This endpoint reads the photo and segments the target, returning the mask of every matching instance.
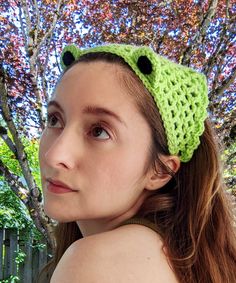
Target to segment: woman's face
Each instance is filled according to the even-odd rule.
[[[137,109],[133,99],[120,84],[116,74],[123,71],[121,67],[102,62],[92,62],[90,63],[80,63],[72,67],[62,78],[56,89],[48,108],[48,122],[41,138],[39,155],[44,199],[44,207],[48,216],[61,222],[94,219],[110,219],[118,217],[131,209],[144,195],[146,178],[144,171],[148,159],[151,140],[151,131],[147,123]],[[66,185],[71,189],[65,189]]]

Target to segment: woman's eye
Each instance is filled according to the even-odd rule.
[[[61,126],[60,122],[58,118],[55,114],[48,114],[47,121],[47,126],[50,127],[57,128],[61,128]]]
[[[106,130],[100,125],[96,125],[91,129],[90,134],[90,135],[97,139],[99,139],[106,140],[110,138],[110,136]]]

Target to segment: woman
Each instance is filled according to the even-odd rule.
[[[56,232],[56,251],[53,259],[43,273],[48,273],[52,283],[77,282],[121,283],[125,282],[146,283],[158,282],[205,283],[236,283],[236,259],[235,236],[230,211],[221,177],[217,146],[207,116],[207,89],[205,77],[189,68],[181,66],[155,54],[150,48],[125,45],[107,45],[84,50],[69,46],[64,49],[61,60],[64,72],[57,85],[48,107],[48,121],[40,142],[40,162],[45,210],[48,216],[58,221]]]

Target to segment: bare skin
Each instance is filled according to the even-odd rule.
[[[70,282],[75,283],[79,282],[88,283],[92,282],[97,283],[151,283],[176,283],[178,282],[173,273],[164,254],[161,240],[154,231],[146,227],[139,225],[126,225],[108,232],[90,236],[76,242],[67,250],[56,269],[52,278],[51,283],[63,283]]]

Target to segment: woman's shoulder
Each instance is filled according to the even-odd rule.
[[[117,283],[130,282],[141,283],[162,282],[175,283],[177,282],[173,273],[164,254],[162,242],[159,236],[155,232],[148,228],[140,225],[135,224],[122,226],[110,231],[90,236],[74,242],[68,249],[63,256],[55,271],[51,282],[63,283],[68,282],[74,283],[79,282],[87,283],[88,282]]]

